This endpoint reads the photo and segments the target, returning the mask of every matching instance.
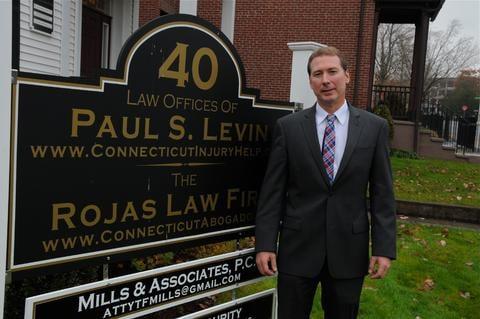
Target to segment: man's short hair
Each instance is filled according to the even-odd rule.
[[[340,60],[341,67],[342,67],[344,71],[347,71],[348,65],[346,58],[344,56],[341,51],[336,48],[332,46],[324,46],[326,47],[321,47],[319,48],[310,55],[307,66],[307,70],[309,77],[311,72],[311,68],[310,66],[313,59],[320,56],[338,56]]]

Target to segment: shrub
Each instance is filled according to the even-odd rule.
[[[394,136],[394,125],[392,116],[389,108],[387,104],[381,103],[379,103],[374,109],[374,114],[375,114],[387,120],[389,128],[389,136],[390,140],[392,140]]]

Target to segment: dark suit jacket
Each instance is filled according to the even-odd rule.
[[[326,259],[331,275],[336,278],[354,278],[366,275],[369,261],[369,241],[371,232],[372,255],[396,258],[396,224],[393,189],[388,144],[388,126],[385,120],[375,115],[348,105],[350,113],[346,148],[334,181],[330,186],[322,160],[321,150],[316,130],[314,107],[280,118],[277,122],[272,141],[272,148],[266,173],[260,195],[256,220],[256,251],[277,251],[277,239],[280,232],[277,261],[279,271],[297,276],[312,277],[318,275]],[[371,210],[370,221],[367,212],[367,190],[369,194]]]

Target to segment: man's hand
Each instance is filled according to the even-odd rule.
[[[372,256],[370,259],[369,269],[368,271],[370,275],[370,278],[375,279],[381,279],[385,277],[386,276],[391,264],[391,260],[387,257],[376,256]],[[257,261],[258,259],[258,254],[257,256]]]
[[[256,255],[256,261],[257,267],[259,271],[262,275],[269,276],[270,276],[274,275],[277,271],[276,258],[276,254],[272,252],[258,252]]]

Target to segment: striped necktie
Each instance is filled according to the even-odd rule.
[[[324,134],[322,151],[323,159],[323,163],[330,181],[330,184],[332,184],[334,179],[334,166],[335,144],[335,129],[334,125],[335,115],[327,115],[327,122]]]

